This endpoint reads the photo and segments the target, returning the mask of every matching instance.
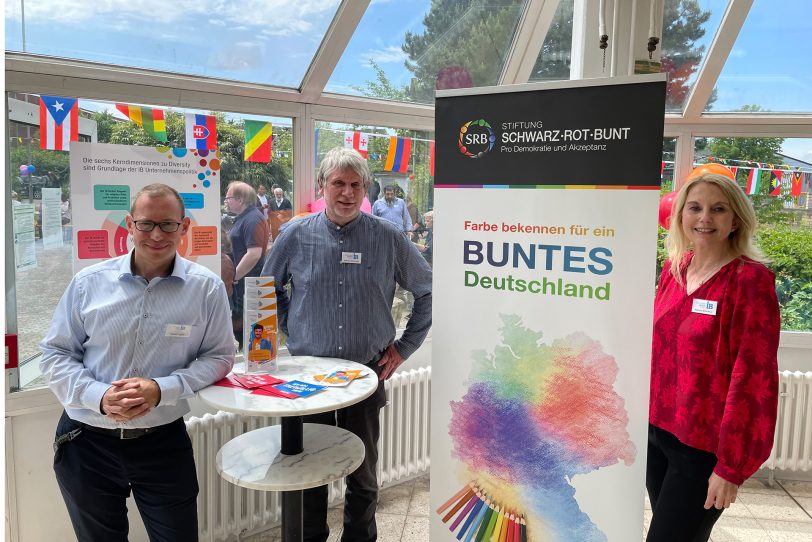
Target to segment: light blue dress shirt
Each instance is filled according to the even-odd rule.
[[[280,328],[288,335],[287,346],[291,354],[342,358],[365,364],[372,361],[393,342],[396,330],[390,311],[397,283],[414,295],[414,305],[404,332],[394,345],[403,358],[408,358],[421,345],[431,326],[432,312],[432,272],[425,260],[403,232],[389,222],[364,213],[345,226],[334,225],[323,212],[286,223],[272,247],[261,276],[275,276]],[[292,280],[292,289],[290,299],[284,286]]]
[[[380,217],[391,222],[406,232],[411,232],[412,228],[412,221],[405,203],[402,199],[395,197],[391,205],[386,202],[385,197],[376,201],[373,206],[373,215]]]
[[[100,413],[100,401],[112,382],[120,378],[137,377],[154,379],[162,390],[159,405],[147,414],[123,425],[132,428],[152,427],[172,422],[189,412],[188,399],[198,390],[224,377],[233,365],[235,352],[230,313],[225,287],[220,278],[206,268],[176,255],[171,276],[155,278],[149,282],[131,272],[131,253],[84,269],[74,276],[56,308],[48,333],[40,344],[43,354],[40,366],[49,386],[72,419],[97,427],[114,428],[123,426]]]

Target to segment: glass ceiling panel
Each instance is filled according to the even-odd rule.
[[[340,0],[303,0],[292,2],[281,0],[244,0],[224,2],[217,0],[109,0],[105,1],[61,0],[8,0],[5,12],[5,50],[94,61],[105,63],[289,87],[298,87],[336,11]]]
[[[525,0],[490,2],[483,0],[399,0],[395,2],[372,1],[325,88],[328,92],[370,96],[394,100],[433,103],[435,89],[462,88],[495,85],[501,72],[520,16],[525,6]]]
[[[571,51],[572,45],[572,28],[574,0],[561,0],[559,4],[528,81],[533,82],[538,82],[558,80],[566,80],[570,78]]]
[[[780,2],[765,0],[755,0],[746,20],[717,82],[715,94],[717,99],[708,110],[729,112],[743,109],[779,112],[812,112],[812,58],[809,54],[807,44],[812,31],[812,3],[808,0],[784,0]]]
[[[663,27],[661,43],[662,53],[660,71],[669,74],[668,79],[666,101],[666,112],[681,112],[688,94],[696,81],[697,71],[705,59],[708,48],[719,26],[728,3],[728,0],[665,0],[664,5]],[[710,104],[715,100],[712,96]]]

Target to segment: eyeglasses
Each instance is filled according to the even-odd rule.
[[[173,233],[177,231],[182,223],[168,221],[157,223],[152,221],[142,220],[133,222],[137,230],[148,232],[152,231],[156,225],[165,233]]]

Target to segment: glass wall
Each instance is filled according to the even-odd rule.
[[[40,385],[37,363],[39,354],[38,344],[46,332],[56,305],[73,274],[72,266],[76,233],[73,229],[73,217],[83,209],[74,207],[71,197],[70,152],[40,149],[39,116],[39,94],[8,93],[9,115],[8,133],[9,153],[7,164],[11,180],[12,212],[14,222],[14,258],[16,289],[16,299],[8,301],[16,304],[21,387],[34,387]],[[281,188],[286,198],[293,199],[293,152],[292,119],[173,108],[164,110],[167,142],[161,142],[123,114],[114,103],[79,99],[79,140],[141,146],[163,146],[185,148],[185,113],[211,114],[216,118],[217,141],[220,152],[220,196],[224,195],[228,183],[235,180],[245,181],[257,190],[263,184],[269,194],[275,186]],[[245,121],[252,120],[272,123],[272,142],[269,163],[245,161]],[[235,217],[223,207],[220,220],[221,232],[227,232]],[[221,238],[221,252],[228,255],[228,245],[223,234]]]
[[[702,163],[721,163],[735,172],[736,180],[752,201],[758,220],[757,243],[767,259],[767,265],[776,273],[776,285],[781,312],[782,329],[788,331],[812,331],[812,209],[809,202],[809,195],[812,188],[812,163],[793,157],[795,153],[812,155],[812,139],[769,137],[711,137],[702,151],[695,155],[695,165]]]
[[[388,187],[393,188],[395,197],[403,199],[409,212],[409,223],[403,223],[403,228],[408,231],[412,241],[430,264],[432,263],[433,223],[433,158],[434,132],[405,130],[379,126],[364,126],[325,122],[317,122],[315,139],[316,157],[316,171],[325,154],[332,148],[357,145],[366,156],[373,178],[363,210],[371,213],[375,202],[384,199],[384,192]],[[398,288],[393,304],[392,316],[399,330],[405,326],[413,301],[410,294]],[[317,199],[312,206],[314,211],[322,209],[321,200]],[[316,197],[320,197],[318,187],[314,179],[313,189]],[[405,152],[404,145],[409,148]]]

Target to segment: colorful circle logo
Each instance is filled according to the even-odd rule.
[[[481,157],[492,149],[496,141],[496,137],[493,130],[488,122],[483,119],[478,119],[465,123],[461,128],[459,134],[458,146],[461,153],[468,157],[475,158]]]

